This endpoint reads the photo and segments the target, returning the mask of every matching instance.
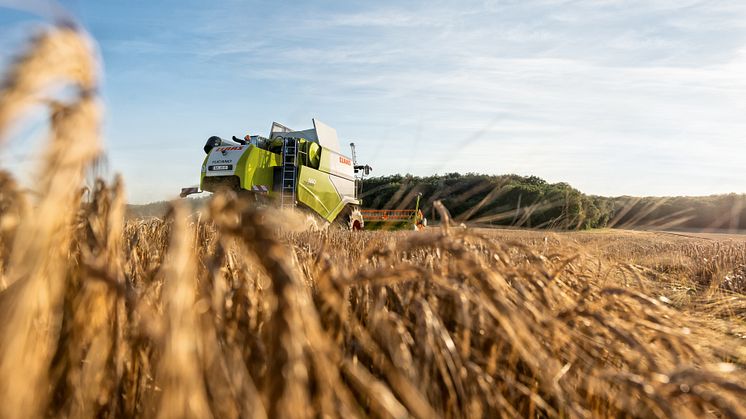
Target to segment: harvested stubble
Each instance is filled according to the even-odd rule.
[[[718,286],[717,278],[736,273],[746,259],[738,243],[714,249],[699,243],[625,241],[613,235],[562,236],[535,232],[490,234],[446,227],[422,233],[280,232],[273,212],[259,210],[230,195],[215,196],[203,217],[189,216],[177,202],[165,220],[124,221],[122,182],[98,183],[86,201],[76,191],[98,148],[97,114],[83,70],[65,76],[82,94],[54,118],[53,145],[41,171],[40,198],[32,212],[8,174],[2,174],[0,234],[3,256],[0,301],[0,417],[305,417],[318,416],[365,417],[559,417],[623,416],[640,417],[743,417],[746,413],[743,337],[744,295]],[[30,86],[28,64],[50,52],[43,47],[58,40],[85,47],[76,31],[62,28],[39,37],[27,56],[17,62],[2,93],[0,121],[7,124],[17,103],[29,103],[41,86]],[[667,257],[666,268],[650,263],[656,253]],[[726,260],[713,266],[697,261],[719,255]],[[70,50],[66,53],[54,50],[62,59],[84,60]],[[88,130],[73,141],[70,128]]]

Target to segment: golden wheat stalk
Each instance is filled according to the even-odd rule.
[[[11,288],[4,292],[0,322],[2,326],[0,347],[0,417],[36,416],[47,400],[47,375],[60,325],[60,302],[65,289],[67,254],[71,239],[70,226],[78,203],[77,195],[86,169],[100,152],[99,130],[100,108],[95,97],[97,65],[88,38],[78,31],[68,27],[50,29],[36,38],[28,51],[13,64],[0,90],[0,139],[6,137],[13,121],[31,106],[47,99],[41,95],[54,83],[64,83],[77,91],[77,96],[69,103],[51,105],[51,140],[35,179],[41,198],[32,215],[24,217],[18,228],[7,270],[7,280]]]
[[[0,136],[8,139],[12,123],[34,104],[47,103],[48,86],[66,82],[75,93],[69,102],[51,104],[52,138],[36,178],[39,198],[30,206],[6,171],[0,177],[0,417],[298,417],[684,417],[746,417],[746,324],[746,242],[710,242],[605,232],[557,234],[535,231],[478,232],[452,228],[450,215],[443,204],[433,201],[443,220],[442,228],[425,233],[282,232],[278,212],[257,209],[235,195],[223,194],[212,198],[209,216],[191,217],[180,203],[166,219],[124,220],[123,184],[96,183],[87,202],[80,201],[83,173],[97,157],[99,108],[95,98],[96,64],[85,36],[66,26],[38,36],[27,52],[14,63],[0,92]],[[402,193],[397,198],[406,201],[413,196]]]

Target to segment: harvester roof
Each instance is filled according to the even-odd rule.
[[[335,152],[340,153],[340,149],[337,134],[335,129],[314,118],[312,121],[314,127],[306,130],[294,130],[276,122],[273,122],[270,134],[270,140],[278,137],[303,138],[309,141],[316,142],[321,146]]]

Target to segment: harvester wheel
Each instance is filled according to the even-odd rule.
[[[349,222],[350,230],[355,231],[359,231],[363,230],[364,224],[363,216],[359,209],[353,208],[350,214],[349,218]]]
[[[330,224],[338,229],[355,231],[363,229],[364,223],[362,215],[359,209],[356,207],[348,205],[340,212],[335,220]]]

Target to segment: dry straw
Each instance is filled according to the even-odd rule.
[[[96,64],[87,38],[75,29],[59,26],[39,36],[8,71],[0,98],[0,135],[6,136],[15,121],[34,104],[47,103],[49,86],[64,83],[76,92],[68,102],[51,105],[51,139],[35,185],[40,198],[28,203],[9,173],[0,173],[0,244],[2,248],[0,287],[0,417],[255,417],[599,417],[745,417],[746,411],[744,275],[746,271],[746,247],[742,242],[714,243],[680,237],[606,233],[552,235],[540,232],[480,232],[451,227],[447,209],[438,204],[443,227],[423,232],[282,232],[276,211],[258,209],[230,194],[215,195],[205,213],[195,217],[176,202],[166,219],[124,221],[123,183],[99,183],[85,196],[81,191],[83,176],[99,154],[99,109],[96,99]]]

